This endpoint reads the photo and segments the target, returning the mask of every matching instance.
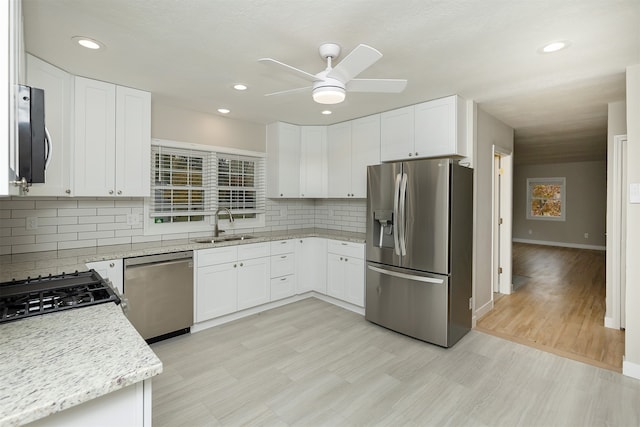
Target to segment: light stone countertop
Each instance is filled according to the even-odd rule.
[[[0,426],[17,426],[39,419],[152,377],[161,373],[163,368],[162,363],[125,317],[120,306],[113,303],[105,303],[88,307],[71,309],[0,324],[0,422]]]
[[[278,240],[311,237],[320,237],[358,243],[365,243],[365,233],[361,233],[312,228],[310,229],[301,229],[252,233],[236,233],[250,235],[255,237],[247,240],[210,243],[194,243],[193,239],[169,240],[154,242],[75,249],[7,255],[0,256],[0,282],[10,281],[14,278],[18,280],[33,277],[60,274],[64,272],[85,271],[87,262],[108,260],[140,256],[226,246],[274,241]]]

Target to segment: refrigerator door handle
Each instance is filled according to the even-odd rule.
[[[399,237],[401,253],[402,256],[406,256],[407,251],[406,250],[406,194],[408,179],[408,174],[403,172],[400,187],[399,207],[401,220],[400,221],[400,233]]]
[[[398,272],[388,270],[369,265],[368,264],[368,269],[378,273],[400,278],[427,283],[443,284],[445,280],[433,278],[414,275]]]
[[[399,230],[399,193],[401,178],[401,174],[397,174],[395,180],[394,191],[393,220],[393,228],[394,244],[394,248],[396,255],[400,255]]]

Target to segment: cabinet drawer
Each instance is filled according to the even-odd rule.
[[[227,246],[218,248],[204,249],[196,251],[197,263],[197,267],[202,267],[236,261],[238,256],[237,247],[235,246]]]
[[[295,249],[294,244],[296,240],[281,240],[279,241],[274,241],[270,243],[271,247],[271,255],[276,255],[289,253],[293,253]]]
[[[271,279],[270,286],[271,295],[270,300],[273,301],[285,298],[294,295],[296,287],[295,278],[294,274],[282,277],[276,278]]]
[[[364,244],[358,243],[347,242],[332,240],[328,240],[328,252],[337,254],[347,256],[364,259]]]
[[[287,275],[294,274],[295,270],[295,259],[294,254],[285,254],[281,255],[271,255],[271,277],[278,277]]]
[[[270,254],[269,247],[269,243],[257,243],[253,244],[241,245],[237,247],[237,252],[238,260],[251,259],[255,258],[268,257]]]

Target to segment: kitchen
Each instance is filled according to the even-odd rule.
[[[10,229],[11,243],[7,245],[3,237],[4,255],[8,245],[15,259],[25,263],[26,271],[52,264],[50,260],[36,258],[51,250],[63,251],[65,261],[59,271],[72,271],[88,260],[103,261],[105,256],[120,259],[123,253],[111,252],[104,255],[103,245],[137,245],[142,249],[154,245],[164,245],[163,240],[184,239],[186,247],[191,247],[190,239],[210,236],[212,231],[201,231],[168,237],[163,234],[145,234],[145,206],[143,200],[137,197],[110,198],[107,194],[99,196],[33,198],[37,190],[35,185],[30,189],[32,197],[14,197],[2,203],[4,229]],[[200,144],[211,143],[219,147],[265,153],[265,126],[213,114],[193,111],[202,100],[195,100],[192,108],[186,108],[168,101],[160,89],[152,91],[151,137],[168,141],[183,141]],[[364,233],[366,204],[362,196],[351,199],[345,195],[342,199],[300,198],[283,200],[266,198],[264,223],[262,227],[234,230],[234,233],[256,235],[262,232],[297,231],[312,228],[328,235],[289,235],[285,237],[330,238],[344,231],[351,233]],[[507,127],[478,107],[478,140],[474,143],[476,151],[473,160],[478,188],[486,186],[487,169],[482,170],[487,149],[498,138],[506,148],[512,148],[512,135]],[[342,122],[393,110],[400,106],[417,104],[451,94],[444,83],[438,95],[425,97],[424,93],[414,92],[414,99],[400,105],[393,105],[393,95],[385,95],[361,107],[356,115],[338,117],[341,111],[334,111],[335,122]],[[283,50],[276,51],[265,46],[259,56],[251,57],[252,65],[262,73],[269,73],[271,79],[285,79],[285,76],[273,77],[273,73],[257,62],[260,57],[273,56],[294,64],[300,52],[308,51],[308,66],[301,68],[314,70],[322,64],[314,50],[317,46],[301,46],[295,49],[286,42]],[[126,81],[105,63],[98,74],[82,71],[82,62],[105,61],[104,56],[88,57],[76,50],[73,54],[83,58],[77,69],[69,70],[78,75],[88,75],[99,80],[114,82]],[[289,119],[300,126],[322,125],[334,123],[333,119],[319,118],[314,105],[307,95],[298,99],[303,102],[295,109],[306,110],[312,121]],[[270,97],[262,99],[263,92],[254,95],[256,105],[266,105],[267,110],[275,103],[298,104]],[[145,73],[126,85],[143,89],[155,76]],[[374,76],[402,78],[405,70],[387,68]],[[490,302],[491,296],[484,298],[483,289],[475,288],[476,308]],[[477,264],[489,253],[480,246],[475,249]],[[277,85],[272,82],[270,91],[284,90],[293,87],[283,82]],[[37,227],[27,232],[25,223],[28,218],[37,218]],[[385,63],[394,53],[372,42],[375,47],[380,47],[385,56],[379,63]],[[478,206],[480,225],[486,213],[486,206]],[[230,233],[228,219],[221,219],[219,224]],[[348,50],[367,40],[359,40],[352,45],[343,47]],[[350,95],[345,102],[355,102],[358,94]],[[273,117],[262,123],[278,122],[281,118]],[[477,287],[484,283],[484,279],[476,278]],[[230,104],[233,116],[239,109]],[[76,4],[79,10],[91,6]],[[46,6],[36,2],[38,10]],[[172,65],[164,64],[168,73]],[[476,242],[485,241],[476,235]],[[27,259],[29,252],[35,259]],[[45,58],[54,63],[56,58]],[[224,64],[224,54],[219,60]],[[209,106],[200,111],[210,111]],[[417,78],[410,78],[411,85]]]

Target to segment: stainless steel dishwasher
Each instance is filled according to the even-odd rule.
[[[193,255],[192,251],[181,252],[128,258],[124,259],[124,296],[128,302],[128,319],[146,341],[153,342],[188,332],[193,323]]]

